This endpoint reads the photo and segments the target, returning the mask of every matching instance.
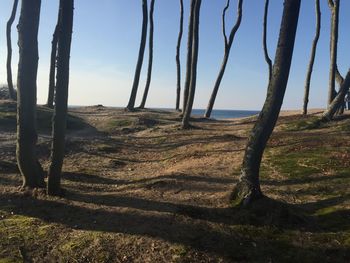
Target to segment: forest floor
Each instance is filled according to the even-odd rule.
[[[185,131],[180,129],[178,113],[148,110],[132,112],[98,106],[78,108],[70,110],[62,186],[66,191],[62,198],[46,196],[42,191],[26,192],[20,191],[21,178],[17,169],[15,155],[15,104],[3,100],[0,104],[0,262],[254,262],[350,262],[350,117],[347,113],[343,118],[321,127],[314,125],[317,111],[305,118],[296,112],[282,113],[264,156],[261,171],[262,191],[270,198],[264,198],[248,209],[241,209],[230,206],[229,195],[238,178],[247,137],[256,117],[230,120],[209,120],[197,118],[192,120],[193,129]],[[48,169],[50,149],[50,122],[52,111],[39,106],[38,115],[38,155],[44,168]]]

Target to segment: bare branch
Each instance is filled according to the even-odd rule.
[[[230,0],[227,0],[227,2],[225,8],[223,9],[222,20],[222,31],[224,38],[225,45],[225,49],[227,48],[228,42],[226,32],[226,26],[225,21],[226,13],[228,9],[230,4]]]
[[[263,48],[264,52],[265,60],[268,65],[269,71],[269,80],[271,79],[272,73],[272,62],[270,58],[268,53],[267,42],[267,20],[268,14],[269,0],[266,0],[265,3],[264,15],[263,22]]]

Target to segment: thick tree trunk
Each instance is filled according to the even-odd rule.
[[[138,57],[132,88],[130,98],[128,104],[126,108],[129,110],[134,110],[135,104],[139,83],[142,66],[143,62],[146,43],[147,35],[148,15],[147,0],[142,0],[143,19],[142,26],[141,39]]]
[[[11,29],[16,16],[17,9],[18,5],[18,0],[14,0],[11,15],[7,23],[6,29],[7,45],[7,84],[8,82],[9,95],[10,99],[14,100],[18,99],[16,97],[16,93],[14,89],[12,74],[12,48],[11,33]]]
[[[348,92],[349,92],[350,82],[350,70],[349,70],[345,78],[341,84],[340,87],[339,91],[336,96],[331,103],[328,108],[323,114],[321,120],[323,122],[327,122],[332,120],[337,111],[344,103],[345,97]]]
[[[197,72],[198,53],[199,39],[199,22],[200,14],[201,0],[196,0],[194,13],[193,30],[193,39],[192,52],[191,71],[190,84],[187,104],[184,111],[182,123],[182,128],[187,130],[190,126],[189,122],[194,100],[196,86]]]
[[[302,110],[303,115],[306,115],[307,113],[309,99],[310,83],[314,64],[317,46],[320,34],[321,18],[320,4],[319,0],[315,0],[316,23],[316,32],[312,45],[311,55],[306,78],[305,85],[304,95],[303,106],[303,112]]]
[[[249,137],[244,156],[240,178],[232,194],[232,198],[235,204],[243,205],[245,206],[262,197],[262,193],[260,187],[259,172],[262,156],[268,140],[273,130],[277,120],[283,100],[289,76],[298,21],[301,0],[285,0],[283,13],[278,42],[272,74],[271,80],[268,87],[267,96],[262,110],[254,127]]]
[[[17,111],[17,139],[16,154],[18,166],[23,179],[23,187],[27,187],[32,188],[45,186],[44,179],[44,173],[37,158],[35,147],[37,142],[36,119],[36,102],[38,58],[38,43],[37,39],[40,15],[41,0],[27,0],[22,2],[21,7],[21,12],[18,27],[18,35],[19,57],[18,71],[17,90],[18,94]]]
[[[185,82],[184,84],[183,105],[182,111],[184,114],[187,103],[189,92],[190,83],[191,79],[191,75],[192,55],[193,35],[194,14],[196,1],[195,0],[191,0],[190,9],[190,13],[189,17],[187,47],[186,70]]]
[[[336,0],[332,1],[329,1],[329,5],[332,13],[331,30],[330,47],[330,67],[329,80],[328,101],[328,107],[329,107],[336,95],[335,85],[335,81],[337,60],[337,50],[338,36],[339,14],[339,10],[340,0]]]
[[[180,52],[181,44],[183,32],[183,17],[184,11],[183,4],[183,0],[180,0],[180,27],[176,49],[176,57],[177,77],[177,81],[176,100],[176,105],[175,109],[178,111],[180,111],[180,106],[181,86],[181,71]]]
[[[225,27],[225,16],[226,12],[229,7],[230,1],[228,0],[226,5],[223,11],[222,17],[223,29],[223,33],[225,44],[224,56],[221,67],[212,92],[204,117],[209,118],[211,115],[218,91],[226,68],[234,38],[240,26],[242,18],[242,8],[243,0],[239,0],[238,2],[237,13],[237,18],[236,22],[231,31],[229,38],[229,40],[227,40]]]
[[[268,65],[269,75],[269,81],[271,80],[272,72],[272,62],[269,56],[267,44],[267,24],[268,14],[269,4],[269,0],[266,0],[265,3],[264,11],[263,26],[263,47],[265,60]]]
[[[58,37],[59,21],[57,23],[54,31],[53,38],[51,44],[51,48],[50,65],[49,82],[48,97],[46,105],[50,108],[53,108],[54,99],[55,87],[55,79],[56,67],[57,51]],[[58,21],[60,16],[60,12],[58,15]]]
[[[57,53],[58,51],[57,64],[57,80],[56,89],[55,108],[53,120],[53,128],[52,137],[53,137],[51,153],[51,163],[48,175],[48,186],[47,190],[49,195],[57,195],[61,194],[60,185],[61,174],[64,156],[67,112],[69,77],[69,66],[71,45],[73,21],[74,0],[60,0],[60,12],[58,40],[58,46]]]
[[[148,70],[146,83],[144,92],[140,106],[141,109],[145,108],[145,104],[147,99],[148,94],[151,81],[152,74],[153,58],[153,49],[154,29],[154,8],[155,0],[151,0],[150,9],[150,20],[149,39],[149,55]]]

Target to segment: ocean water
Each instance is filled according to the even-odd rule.
[[[211,116],[211,118],[216,119],[224,119],[239,118],[252,116],[260,113],[258,112],[260,111],[241,110],[213,110]],[[195,116],[203,116],[205,112],[205,110],[203,109],[193,109],[192,111],[192,115]]]

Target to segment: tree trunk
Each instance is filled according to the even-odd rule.
[[[199,22],[200,14],[201,0],[196,0],[194,12],[193,29],[193,39],[192,52],[191,59],[192,57],[190,73],[191,71],[190,80],[190,84],[187,104],[184,111],[182,123],[182,128],[187,130],[190,126],[189,122],[194,100],[195,90],[196,86],[197,70],[198,55],[199,37]]]
[[[18,99],[16,97],[16,93],[14,89],[13,83],[12,72],[12,65],[11,67],[12,61],[12,47],[11,34],[11,30],[14,20],[15,19],[18,5],[18,0],[14,0],[11,15],[7,23],[6,29],[7,45],[7,80],[9,92],[9,95],[10,99],[14,100]]]
[[[184,86],[183,103],[183,107],[182,112],[184,113],[187,104],[189,92],[190,83],[191,79],[191,73],[192,55],[193,35],[194,14],[196,1],[195,0],[191,0],[190,9],[189,21],[188,28],[187,52],[186,71],[185,81]]]
[[[330,67],[329,80],[328,101],[328,108],[336,95],[335,86],[336,67],[337,63],[337,50],[338,36],[339,14],[339,10],[340,0],[335,0],[333,1],[329,1],[329,5],[332,13],[331,30],[330,49]]]
[[[177,76],[177,81],[176,100],[176,105],[175,109],[178,111],[180,111],[180,107],[181,81],[181,72],[180,53],[181,44],[183,32],[183,16],[184,12],[183,5],[183,0],[180,0],[180,27],[177,44],[176,49],[176,56]]]
[[[58,25],[59,21],[58,21],[57,22],[54,32],[53,37],[51,44],[51,48],[50,65],[49,82],[48,97],[46,105],[50,108],[53,108],[54,97],[55,89],[55,82],[56,64],[57,54],[58,34]],[[59,12],[58,15],[58,19],[59,20],[60,14]]]
[[[36,155],[35,147],[37,142],[36,119],[36,102],[38,58],[38,43],[37,39],[40,15],[41,0],[27,0],[22,2],[21,7],[21,12],[18,27],[18,35],[19,57],[18,71],[17,90],[18,94],[17,111],[17,139],[16,154],[18,166],[23,179],[23,183],[22,187],[27,187],[32,188],[45,186],[44,179],[44,174]]]
[[[272,72],[272,62],[269,56],[267,44],[267,24],[268,14],[269,4],[269,0],[266,0],[265,3],[264,11],[263,26],[263,47],[265,60],[268,65],[269,75],[269,81],[271,80]]]
[[[342,83],[341,82],[340,88],[338,93],[331,103],[328,108],[323,114],[321,118],[322,123],[323,122],[327,122],[332,120],[334,116],[337,111],[344,103],[345,97],[348,92],[349,92],[350,82],[350,70],[349,70],[345,78]]]
[[[64,156],[67,109],[68,96],[69,76],[69,65],[71,45],[72,36],[73,18],[74,0],[60,0],[60,12],[58,40],[58,46],[57,53],[58,51],[57,64],[57,80],[56,89],[55,108],[53,120],[53,124],[51,156],[51,163],[48,175],[48,186],[47,190],[49,195],[57,195],[61,194],[60,185],[61,174]]]
[[[313,42],[312,47],[310,60],[307,73],[305,84],[305,88],[303,104],[303,115],[306,115],[308,106],[309,98],[310,85],[311,77],[313,69],[315,58],[317,46],[320,34],[321,18],[320,4],[319,0],[315,0],[316,21],[316,33]]]
[[[242,166],[241,175],[237,184],[232,194],[232,198],[235,204],[246,206],[255,200],[263,197],[260,187],[259,173],[262,156],[268,140],[273,130],[277,120],[283,100],[289,76],[298,21],[301,0],[285,0],[283,13],[278,42],[272,74],[271,80],[269,83],[266,100],[257,121],[250,134],[246,148]]]
[[[139,108],[143,109],[144,107],[145,109],[145,105],[147,98],[151,81],[152,72],[153,60],[153,53],[154,25],[154,8],[155,0],[151,0],[150,7],[150,20],[149,39],[149,57],[148,70],[146,84],[142,100]]]
[[[228,0],[226,5],[223,11],[222,17],[223,25],[223,33],[225,45],[224,57],[222,63],[218,76],[215,83],[214,88],[207,107],[206,111],[204,115],[205,118],[209,118],[211,115],[212,110],[216,99],[217,93],[219,89],[227,64],[229,57],[230,52],[233,42],[236,33],[240,26],[242,18],[242,8],[243,0],[239,0],[237,10],[237,19],[235,24],[231,31],[228,41],[227,39],[225,31],[225,15],[230,3],[230,1]]]
[[[126,108],[129,110],[134,110],[135,104],[139,83],[142,66],[143,62],[146,43],[147,33],[148,15],[147,0],[142,0],[143,19],[142,26],[141,39],[138,57],[132,88],[131,94],[130,97],[128,104]]]

